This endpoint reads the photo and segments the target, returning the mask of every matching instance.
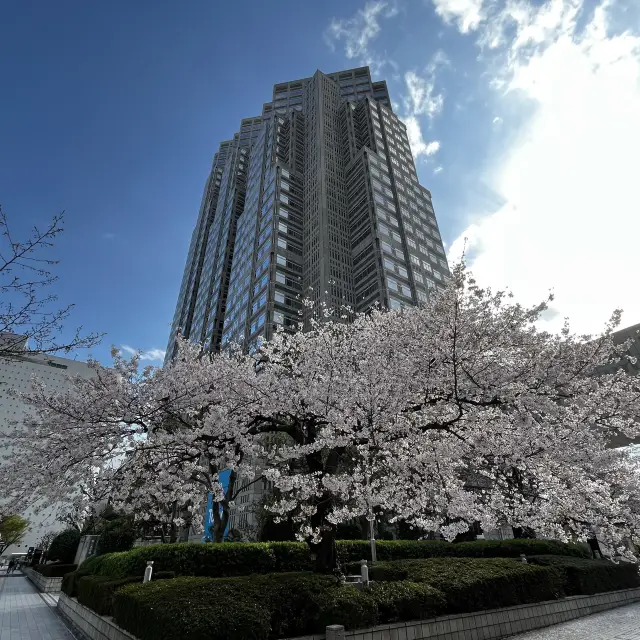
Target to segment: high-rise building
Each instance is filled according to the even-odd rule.
[[[75,376],[89,377],[95,374],[95,370],[86,363],[52,355],[28,352],[26,338],[19,343],[16,336],[12,334],[0,334],[0,340],[10,340],[13,345],[20,344],[20,350],[12,348],[12,355],[0,357],[0,454],[11,457],[12,447],[11,442],[4,436],[12,431],[15,426],[20,427],[21,422],[29,418],[32,408],[13,392],[30,392],[33,377],[45,384],[49,389],[61,393],[70,388],[70,377]],[[28,548],[36,546],[44,534],[63,530],[65,526],[55,520],[60,504],[52,504],[40,509],[34,503],[21,515],[29,521],[29,528],[23,540],[17,545],[13,545],[4,552],[4,556],[27,552]],[[0,495],[0,512],[4,497]],[[0,467],[4,462],[0,458]]]
[[[361,312],[376,303],[393,308],[425,302],[431,289],[444,286],[449,271],[429,191],[419,184],[405,126],[392,110],[385,81],[372,82],[368,66],[329,74],[317,71],[313,77],[274,85],[272,100],[263,106],[262,116],[244,119],[232,140],[221,142],[205,187],[199,217],[193,233],[167,351],[168,360],[173,356],[176,330],[214,352],[229,341],[252,345],[259,337],[270,338],[275,326],[290,327],[300,322],[301,296],[334,307],[346,304]]]
[[[274,85],[271,101],[263,105],[262,116],[244,119],[233,139],[221,143],[205,188],[198,220],[192,237],[167,350],[167,361],[174,356],[176,331],[214,352],[232,342],[251,348],[260,338],[270,339],[275,327],[296,327],[301,321],[303,297],[333,309],[347,305],[360,312],[376,304],[393,309],[426,302],[430,291],[445,285],[449,271],[429,191],[419,184],[405,125],[393,112],[385,81],[372,82],[368,66],[329,74],[318,71],[311,77]],[[236,502],[242,507],[232,513],[230,528],[256,529],[255,515],[244,508],[259,501],[268,489],[267,483],[249,483]]]

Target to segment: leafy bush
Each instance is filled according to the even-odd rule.
[[[327,624],[345,624],[349,629],[376,624],[378,607],[370,594],[362,592],[353,586],[339,584],[330,576],[297,573],[220,579],[196,578],[177,578],[169,582],[127,586],[116,592],[114,599],[114,616],[118,624],[142,640],[173,638],[224,640],[240,640],[276,638],[324,631]]]
[[[178,576],[229,577],[242,575],[309,570],[313,568],[307,544],[298,542],[271,542],[267,543],[231,543],[219,544],[179,543],[139,547],[127,552],[113,553],[87,559],[79,568],[84,575],[93,574],[122,578],[132,575],[143,575],[147,561],[154,560],[154,571],[173,571]],[[588,549],[580,545],[568,545],[553,541],[526,540],[482,541],[454,544],[437,541],[396,541],[377,541],[377,552],[379,561],[447,557],[517,557],[522,553],[540,555],[548,553],[570,555],[588,554]],[[369,541],[338,541],[337,546],[341,563],[352,573],[359,573],[359,561],[370,557]],[[391,576],[375,578],[370,574],[371,579],[387,580],[402,579]]]
[[[433,559],[399,561],[391,564],[406,570],[410,581],[428,584],[445,594],[447,604],[447,613],[461,613],[479,610],[496,608],[554,599],[562,595],[563,581],[561,573],[555,568],[522,563],[513,559],[431,558]]]
[[[80,603],[88,607],[100,615],[112,615],[112,603],[115,592],[120,588],[126,585],[134,583],[141,583],[141,577],[136,576],[132,576],[115,580],[107,576],[100,576],[91,575],[82,577],[78,580],[77,587],[77,598]]]
[[[371,584],[369,593],[376,603],[378,611],[378,623],[404,621],[423,619],[434,617],[446,609],[446,598],[441,592],[426,584],[407,581],[399,582],[380,582]]]
[[[97,555],[102,555],[115,552],[122,552],[131,550],[136,538],[136,534],[134,530],[127,521],[116,520],[112,523],[100,534],[97,547]]]
[[[154,571],[174,571],[177,576],[195,576],[222,577],[274,571],[276,567],[276,558],[274,552],[267,543],[228,543],[222,544],[176,543],[140,547],[127,552],[107,554],[94,572],[100,575],[108,575],[116,577],[125,577],[129,575],[143,575],[148,560],[154,560]]]
[[[70,597],[74,597],[77,595],[76,590],[76,580],[78,572],[76,571],[66,573],[63,577],[61,588],[61,591]]]
[[[64,564],[72,564],[80,541],[80,532],[75,529],[68,529],[57,535],[52,541],[48,551],[48,558],[51,560],[56,560]]]
[[[480,540],[472,542],[450,543],[445,541],[411,540],[377,541],[376,545],[377,559],[381,561],[445,557],[509,557],[516,558],[523,554],[549,554],[589,558],[591,554],[587,546],[580,544],[567,544],[551,540],[509,539],[511,540]],[[357,541],[338,541],[337,546],[341,562],[357,561],[371,558],[369,541],[359,540]]]
[[[400,581],[408,579],[408,570],[395,562],[389,562],[385,563],[377,563],[373,566],[369,563],[368,575],[370,580],[380,582],[385,582]],[[361,575],[361,562],[352,562],[344,565],[343,569],[346,575]]]
[[[508,539],[506,540],[484,540],[458,543],[453,545],[454,551],[453,555],[457,557],[485,557],[489,558],[504,557],[518,557],[522,554],[549,555],[571,556],[585,558],[591,558],[591,552],[586,544],[564,543],[554,540],[522,539]]]
[[[608,560],[587,559],[546,555],[528,557],[529,562],[537,565],[554,567],[562,572],[565,594],[570,595],[587,595],[609,591],[636,587],[640,586],[640,577],[637,564],[623,562],[616,564]]]
[[[298,571],[313,570],[313,563],[310,557],[309,547],[305,543],[293,542],[270,542],[268,544],[275,556],[275,569],[277,572]]]
[[[251,587],[251,583],[245,579],[243,586],[248,592],[219,584],[223,581],[202,577],[184,577],[173,580],[126,586],[116,592],[113,604],[114,617],[118,625],[142,640],[171,640],[178,638],[185,640],[201,640],[205,638],[213,640],[267,640],[269,636],[271,615],[264,601]]]
[[[75,571],[78,565],[72,564],[53,563],[55,564],[41,565],[37,565],[35,568],[36,571],[45,577],[56,578],[64,577],[67,573]]]

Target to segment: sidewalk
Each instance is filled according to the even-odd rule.
[[[3,571],[0,575],[0,640],[75,640],[73,636],[51,605],[55,605],[55,598],[47,598],[50,604],[46,603],[34,586],[20,572],[7,576]]]
[[[513,640],[640,640],[640,602],[572,621],[510,637]]]

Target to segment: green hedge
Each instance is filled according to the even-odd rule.
[[[125,586],[115,593],[113,610],[116,623],[141,640],[168,640],[173,638],[223,640],[263,640],[320,633],[330,624],[342,624],[348,629],[356,629],[398,619],[402,616],[433,615],[440,611],[444,603],[444,597],[426,585],[394,584],[383,585],[369,591],[361,591],[354,586],[337,583],[333,577],[299,573],[233,578],[177,578],[169,582]]]
[[[516,558],[523,554],[533,554],[540,555],[547,554],[591,558],[591,552],[585,544],[568,544],[553,540],[509,539],[505,540],[480,540],[472,542],[450,543],[443,541],[412,541],[408,540],[376,541],[377,560],[382,561],[445,557],[501,557]],[[337,546],[341,562],[353,562],[371,558],[370,545],[369,541],[338,541]]]
[[[141,584],[143,579],[142,576],[130,576],[123,578],[114,579],[108,576],[87,575],[79,578],[77,584],[77,598],[80,603],[88,607],[100,615],[113,615],[112,607],[113,597],[116,591],[123,586],[130,584]],[[152,574],[152,580],[166,580],[173,579],[176,575],[172,572],[156,572]]]
[[[368,592],[373,597],[378,609],[378,621],[383,622],[396,622],[431,618],[446,610],[446,599],[443,593],[424,583],[419,583],[408,581],[384,582],[372,583]]]
[[[623,562],[616,564],[608,560],[588,560],[577,558],[546,555],[548,556],[532,556],[528,558],[529,562],[537,565],[554,567],[562,572],[564,584],[564,590],[567,595],[586,595],[640,586],[640,577],[637,564]]]
[[[432,558],[423,560],[410,560],[381,563],[370,570],[370,579],[383,581],[388,575],[390,569],[406,571],[408,581],[427,584],[443,593],[446,599],[446,609],[449,614],[497,608],[554,599],[563,594],[563,578],[561,572],[553,567],[525,564],[513,559]]]
[[[81,535],[79,531],[75,529],[68,529],[58,534],[52,541],[47,553],[47,557],[51,560],[56,560],[62,563],[69,564],[73,563],[80,540]]]
[[[445,613],[458,613],[554,599],[562,594],[563,578],[561,571],[553,567],[527,564],[511,559],[434,558],[381,563],[372,572],[384,570],[386,564],[398,565],[409,576],[408,580],[373,584],[370,589],[361,591],[352,585],[338,584],[333,577],[301,573],[287,573],[218,579],[194,577],[177,578],[172,581],[124,586],[115,592],[113,610],[117,623],[141,640],[160,640],[178,637],[188,640],[207,638],[214,640],[265,640],[319,633],[329,624],[342,624],[348,629],[371,627],[377,624],[426,618]]]
[[[96,576],[91,575],[81,577],[77,583],[77,596],[78,602],[88,607],[100,615],[113,615],[112,605],[113,597],[117,589],[126,585],[134,583],[141,583],[141,578],[137,576],[123,578],[115,580],[107,576]]]
[[[79,569],[85,574],[105,575],[122,578],[131,575],[143,575],[147,561],[154,560],[154,571],[174,571],[177,576],[230,577],[255,573],[286,572],[312,570],[313,566],[306,543],[294,542],[274,542],[270,543],[228,543],[222,544],[178,543],[140,547],[127,552],[113,553],[88,559]],[[436,541],[377,541],[377,556],[379,561],[447,557],[518,557],[522,553],[529,555],[544,555],[549,554],[582,557],[588,557],[590,552],[585,545],[565,544],[555,541],[519,540],[483,541],[454,544]],[[346,564],[370,558],[369,541],[338,541],[337,546],[341,562]]]
[[[78,566],[74,564],[69,564],[56,563],[52,564],[37,565],[34,570],[36,571],[45,577],[54,578],[62,577],[66,574],[74,571]]]
[[[141,640],[167,640],[177,638],[192,640],[207,638],[211,640],[262,640],[323,631],[327,624],[342,623],[351,628],[375,624],[377,609],[374,599],[350,585],[338,585],[333,577],[308,574],[271,574],[273,575],[218,579],[195,577],[183,577],[170,581],[126,586],[116,592],[114,599],[114,616],[117,623]]]

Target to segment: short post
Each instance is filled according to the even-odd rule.
[[[372,515],[369,521],[370,527],[370,538],[371,554],[371,558],[372,564],[377,562],[377,557],[376,549],[375,532],[375,524]]]
[[[524,553],[520,554],[521,563],[528,563],[528,561],[525,554]]]
[[[327,625],[325,631],[325,636],[326,640],[345,640],[345,629],[343,625]]]
[[[365,559],[361,560],[361,581],[364,586],[368,586],[369,582],[369,578],[367,562]]]
[[[153,570],[153,566],[154,562],[152,561],[148,561],[145,570],[143,582],[144,583],[151,581],[152,574]]]

